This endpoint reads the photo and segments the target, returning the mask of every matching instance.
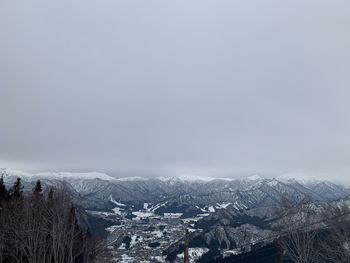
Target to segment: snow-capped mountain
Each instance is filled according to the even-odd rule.
[[[232,178],[222,178],[210,177],[202,178],[186,176],[180,177],[158,177],[154,178],[134,177],[116,178],[103,173],[94,172],[84,173],[57,172],[47,173],[30,173],[1,168],[0,172],[8,183],[13,181],[20,176],[24,182],[33,184],[37,179],[41,179],[45,184],[57,185],[63,183],[74,191],[80,202],[90,209],[110,204],[110,196],[119,201],[134,204],[141,204],[145,203],[154,204],[168,202],[162,208],[162,212],[172,212],[172,209],[179,210],[181,206],[200,211],[218,210],[224,203],[226,208],[231,208],[237,210],[271,206],[277,204],[284,198],[295,202],[307,198],[318,201],[330,201],[347,197],[350,193],[350,189],[334,183],[321,181],[305,182],[292,179],[267,179],[256,175],[242,179]]]
[[[207,257],[211,263],[213,252],[223,255],[241,253],[242,245],[248,242],[265,245],[272,241],[268,238],[266,242],[259,242],[274,234],[273,224],[275,208],[287,200],[292,203],[298,203],[305,200],[310,200],[316,203],[329,203],[339,200],[349,201],[350,189],[342,185],[324,181],[306,181],[289,178],[263,178],[256,175],[244,178],[224,178],[210,177],[202,178],[186,176],[174,177],[156,177],[152,178],[138,177],[115,178],[106,174],[97,172],[83,173],[56,172],[50,173],[30,173],[6,169],[1,169],[0,174],[4,177],[5,183],[9,186],[20,176],[27,191],[31,190],[36,180],[41,179],[44,190],[52,186],[62,188],[70,193],[84,215],[81,220],[85,225],[105,238],[110,247],[120,259],[126,256],[140,260],[146,256],[160,262],[169,259],[181,262],[181,254],[183,250],[183,234],[185,228],[189,228],[191,232],[189,238],[192,256],[198,258],[202,256]]]
[[[110,181],[116,179],[104,173],[94,172],[50,172],[32,173],[4,168],[0,168],[0,175],[3,175],[5,178],[10,177],[19,177],[22,179],[27,181],[32,180],[43,179],[52,180],[52,179],[69,181],[76,180],[85,180],[95,179],[106,180]]]

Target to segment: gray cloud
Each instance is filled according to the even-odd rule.
[[[345,178],[350,170],[350,103],[350,36],[349,17],[350,5],[349,1],[271,1],[105,1],[52,1],[1,1],[0,6],[0,121],[0,166],[33,170],[97,170],[118,174],[179,174],[216,175],[301,173],[319,177]]]

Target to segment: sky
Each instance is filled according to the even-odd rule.
[[[164,176],[182,175],[211,176],[243,176],[257,174],[270,176],[286,174],[317,178],[350,180],[350,2],[346,0],[325,1],[321,0],[226,0],[154,0],[144,1],[96,0],[24,1],[2,0],[0,4],[0,166],[30,171],[101,171],[117,176],[125,175]]]

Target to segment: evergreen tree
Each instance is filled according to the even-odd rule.
[[[24,188],[21,182],[21,178],[17,178],[17,179],[12,188],[10,192],[11,196],[12,197],[17,199],[18,198],[22,198],[23,188]]]
[[[42,188],[41,181],[39,180],[37,180],[36,184],[32,191],[34,192],[32,193],[36,196],[38,196],[42,194]]]
[[[0,178],[0,200],[4,200],[7,196],[7,192],[6,187],[4,181],[3,174]]]

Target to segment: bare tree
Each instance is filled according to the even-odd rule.
[[[284,204],[279,208],[277,212],[280,230],[280,236],[277,241],[277,242],[284,256],[296,263],[314,263],[319,262],[319,252],[317,244],[318,238],[317,222],[317,218],[315,215],[315,208],[311,203],[304,200],[300,203],[296,204],[285,200],[281,203]]]
[[[327,262],[334,263],[341,263],[350,262],[350,209],[348,204],[334,205],[326,205],[323,210],[322,215],[322,220],[325,228],[321,237],[320,245],[321,251],[320,255],[323,260]]]
[[[21,195],[22,187],[19,180],[17,180],[17,188],[12,192],[18,192],[18,195],[14,194],[5,200],[1,200],[0,207],[0,221],[1,225],[0,230],[0,263],[6,262],[43,263],[87,263],[92,262],[97,252],[95,248],[96,243],[89,233],[82,231],[78,224],[77,215],[77,211],[72,202],[69,195],[65,191],[57,189],[51,190],[47,196],[41,194],[41,186],[36,189],[31,195]]]

